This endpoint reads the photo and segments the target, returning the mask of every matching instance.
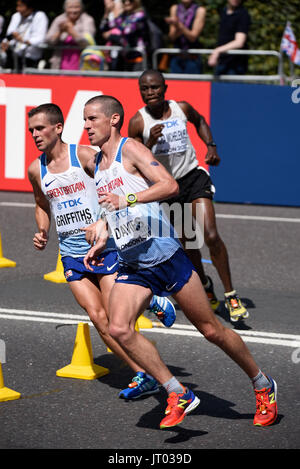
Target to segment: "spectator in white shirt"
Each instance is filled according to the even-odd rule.
[[[48,27],[48,19],[45,13],[36,9],[34,0],[17,0],[16,11],[12,16],[6,32],[6,35],[1,44],[1,51],[7,54],[7,60],[5,66],[12,68],[17,68],[17,72],[21,70],[23,65],[30,67],[36,67],[43,53],[42,49],[37,46],[44,42]]]

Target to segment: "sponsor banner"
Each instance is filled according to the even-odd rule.
[[[38,157],[39,153],[28,130],[27,114],[30,109],[38,105],[48,102],[52,102],[59,105],[64,113],[65,123],[63,138],[66,143],[74,143],[89,144],[88,138],[83,129],[83,106],[86,101],[97,94],[106,94],[114,96],[121,101],[125,110],[125,119],[122,131],[122,136],[127,136],[128,123],[130,119],[143,104],[138,87],[138,80],[134,78],[108,78],[26,75],[0,75],[0,190],[19,191],[32,191],[27,175],[28,167],[33,160]],[[177,100],[187,101],[195,107],[206,119],[210,124],[210,93],[211,85],[207,82],[169,80],[166,98]],[[189,124],[189,131],[191,139],[196,149],[199,162],[203,167],[206,147],[197,135],[195,129]]]
[[[300,104],[294,104],[292,95],[293,89],[289,86],[255,84],[223,83],[212,83],[211,127],[214,138],[218,144],[218,149],[221,160],[220,166],[210,168],[213,183],[216,188],[216,193],[214,200],[218,202],[260,204],[288,206],[300,206],[299,183],[300,166],[299,149],[299,128]]]

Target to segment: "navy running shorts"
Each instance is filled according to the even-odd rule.
[[[64,269],[64,274],[68,283],[73,281],[80,280],[84,277],[92,278],[95,274],[106,275],[112,274],[118,271],[119,266],[118,261],[117,251],[107,251],[109,252],[104,252],[98,257],[104,265],[96,266],[91,265],[93,272],[87,270],[83,262],[84,257],[78,257],[64,256],[61,258]]]
[[[193,270],[197,271],[194,266],[185,253],[180,247],[170,259],[155,266],[136,270],[128,266],[120,265],[117,277],[115,281],[117,283],[136,284],[150,289],[154,295],[161,296],[168,296],[177,293],[188,281],[191,276]]]

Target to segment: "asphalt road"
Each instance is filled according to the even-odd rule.
[[[43,253],[37,253],[32,246],[32,237],[35,230],[33,199],[32,194],[0,192],[0,228],[3,256],[16,262],[16,267],[0,269],[0,338],[6,344],[6,362],[2,365],[4,385],[22,394],[20,399],[0,403],[0,449],[106,449],[103,463],[124,462],[119,460],[124,449],[130,450],[133,455],[140,450],[151,450],[150,453],[178,452],[180,456],[207,449],[298,449],[300,438],[299,374],[300,370],[299,265],[300,209],[294,208],[221,204],[215,204],[219,231],[228,248],[234,286],[249,309],[250,317],[238,329],[260,367],[276,379],[279,389],[278,401],[279,416],[275,425],[265,428],[254,427],[252,423],[255,406],[255,399],[248,377],[221,351],[196,333],[181,311],[177,309],[177,322],[171,329],[158,327],[154,316],[145,311],[145,316],[153,321],[153,327],[140,330],[144,335],[154,342],[171,371],[200,398],[201,404],[179,426],[163,431],[158,428],[166,406],[165,392],[132,402],[118,399],[118,393],[132,379],[132,372],[119,359],[109,352],[99,338],[93,326],[89,325],[94,363],[109,369],[109,374],[94,380],[87,380],[57,377],[55,372],[71,362],[78,322],[88,322],[88,318],[72,297],[68,285],[44,281],[43,274],[55,270],[58,254],[55,234],[52,230],[49,244]],[[210,261],[208,252],[205,246],[202,251],[207,273],[214,279],[217,295],[222,300],[222,286]],[[164,462],[144,457],[144,461],[130,460],[129,465],[148,467]],[[232,328],[222,301],[218,316],[223,323]]]

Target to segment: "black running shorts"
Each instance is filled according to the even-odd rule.
[[[179,194],[172,198],[165,200],[169,205],[176,202],[182,204],[189,203],[198,198],[207,198],[211,200],[213,199],[215,191],[215,187],[213,186],[212,181],[210,177],[205,170],[198,167],[194,169],[181,178],[178,179],[177,182],[179,186]]]

